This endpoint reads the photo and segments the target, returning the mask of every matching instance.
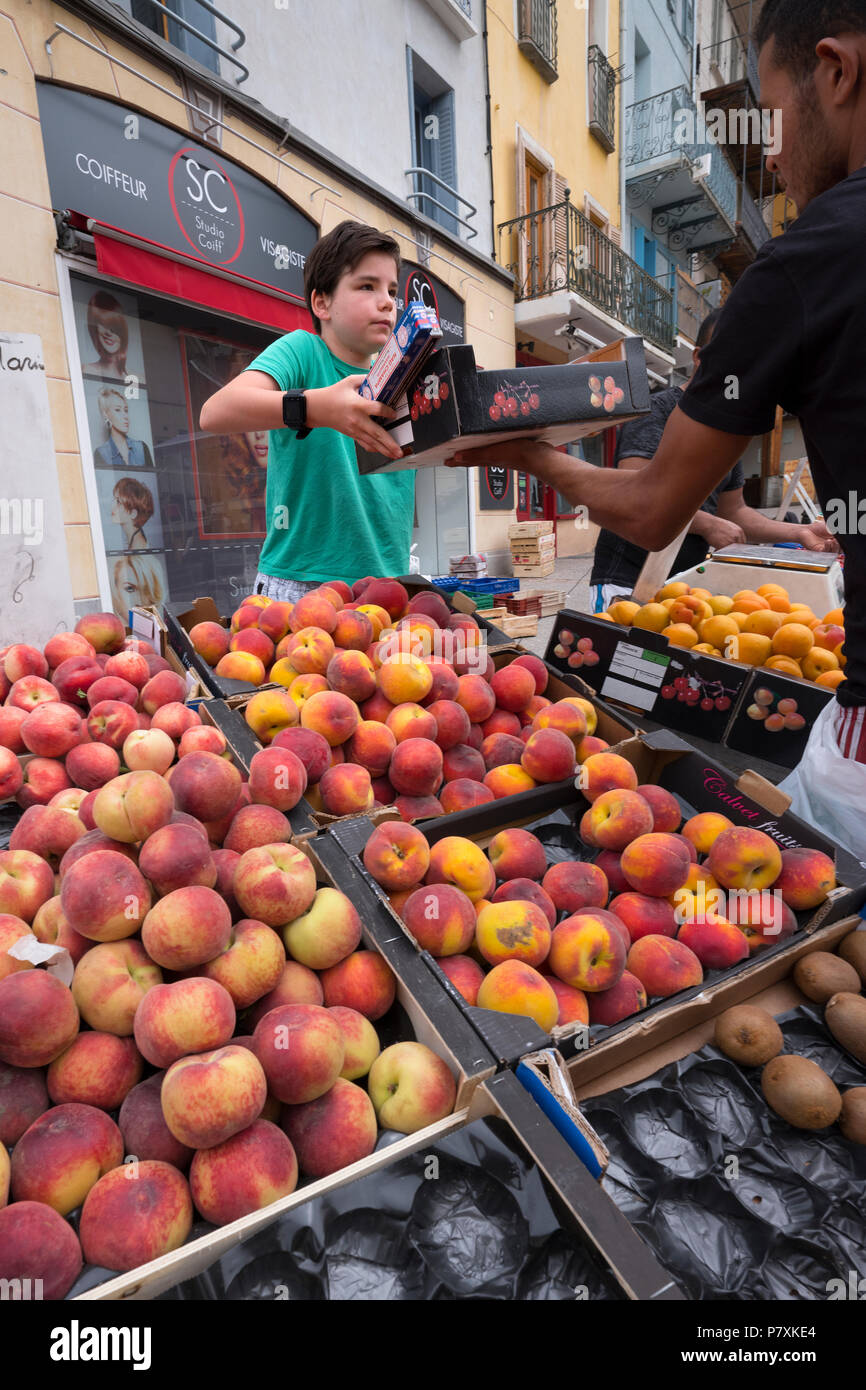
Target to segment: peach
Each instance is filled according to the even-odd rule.
[[[272,1010],[259,1020],[254,1033],[254,1050],[265,1072],[270,1093],[285,1104],[296,1105],[318,1098],[330,1089],[338,1078],[344,1062],[345,1046],[339,1023],[326,1008],[314,1005],[282,1005]]]
[[[137,715],[130,705],[118,700],[103,700],[92,707],[86,723],[87,733],[93,742],[105,744],[118,751],[122,749],[127,738],[139,727]]]
[[[482,676],[474,674],[466,674],[459,677],[456,701],[466,712],[471,722],[482,723],[491,717],[496,707],[496,696],[492,688]]]
[[[430,694],[433,681],[432,672],[423,659],[406,652],[398,651],[383,661],[377,673],[378,690],[394,705],[410,702],[418,703]]]
[[[782,868],[782,859],[778,846],[769,836],[759,830],[735,826],[725,830],[715,839],[709,852],[707,867],[719,884],[725,888],[747,889],[760,891],[774,884]]]
[[[596,868],[602,872],[607,880],[610,891],[614,894],[629,891],[630,886],[622,871],[620,862],[621,856],[611,851],[601,851],[596,857],[594,863]]]
[[[622,852],[620,862],[622,871],[631,888],[640,893],[653,897],[667,897],[683,885],[688,877],[691,860],[686,845],[674,835],[652,832],[638,836],[628,844]]]
[[[438,794],[443,813],[447,814],[492,802],[495,798],[492,790],[482,783],[469,778],[459,778],[446,784]]]
[[[26,809],[9,837],[9,849],[14,852],[24,850],[36,854],[56,869],[68,849],[85,834],[85,827],[77,815],[56,806],[37,805]]]
[[[224,849],[233,851],[240,855],[251,849],[274,843],[289,843],[292,834],[290,823],[282,812],[268,805],[254,804],[241,807],[235,815],[224,841]]]
[[[41,1201],[65,1217],[82,1203],[97,1180],[123,1163],[123,1140],[118,1127],[103,1111],[92,1106],[76,1103],[66,1103],[52,1108],[37,1119],[17,1143],[12,1158],[12,1192],[14,1201]]]
[[[412,797],[397,794],[391,802],[403,821],[410,822],[421,819],[437,818],[444,814],[444,809],[438,797],[431,795]]]
[[[145,1160],[137,1163],[133,1181],[122,1169],[109,1172],[94,1185],[88,1194],[81,1215],[79,1230],[85,1259],[90,1263],[119,1271],[129,1271],[169,1253],[183,1244],[192,1230],[193,1206],[187,1181],[174,1165],[154,1160]]]
[[[173,971],[185,971],[210,961],[227,949],[232,933],[231,913],[223,900],[212,888],[204,886],[187,886],[170,891],[149,911],[142,926],[142,943],[147,953],[156,964]]]
[[[15,1202],[0,1211],[0,1278],[5,1282],[20,1281],[25,1299],[31,1290],[39,1290],[33,1296],[51,1300],[62,1300],[78,1278],[82,1267],[82,1254],[78,1239],[70,1224],[54,1210],[40,1202]]]
[[[632,942],[645,935],[662,935],[670,937],[676,936],[678,925],[674,909],[669,901],[656,897],[651,897],[641,893],[629,891],[619,894],[612,899],[609,910],[617,915],[625,924]]]
[[[46,1079],[49,1096],[55,1105],[77,1103],[108,1111],[117,1110],[132,1087],[141,1079],[143,1061],[131,1038],[106,1032],[88,1031],[79,1034],[65,1051],[50,1064]]]
[[[30,962],[17,959],[8,954],[9,949],[18,941],[26,937],[32,937],[34,934],[23,920],[11,914],[0,914],[0,980],[18,971],[34,968]]]
[[[437,959],[437,964],[457,991],[470,1006],[476,1005],[478,991],[484,978],[484,972],[475,960],[465,955],[457,955]]]
[[[425,738],[409,738],[396,746],[388,771],[388,777],[396,792],[410,797],[434,795],[441,782],[443,770],[443,754],[438,745]]]
[[[289,624],[294,634],[308,627],[318,628],[329,634],[334,632],[337,619],[337,608],[321,590],[307,592],[294,606],[289,616]]]
[[[324,676],[335,654],[335,645],[328,632],[319,626],[306,626],[296,631],[286,644],[284,655],[301,675],[313,675]]]
[[[212,850],[212,857],[217,872],[216,889],[224,899],[231,913],[233,921],[239,920],[243,915],[234,895],[234,878],[237,865],[240,861],[241,855],[237,851],[223,848]]]
[[[483,784],[493,791],[496,800],[530,790],[536,786],[535,780],[518,764],[506,764],[488,770],[483,777]]]
[[[376,827],[364,846],[363,857],[364,866],[378,884],[390,892],[413,888],[421,882],[428,870],[431,860],[430,848],[423,834],[411,825],[393,821],[383,823]]]
[[[215,821],[226,815],[235,806],[241,787],[241,777],[237,768],[223,757],[210,752],[194,752],[187,755],[172,768],[170,786],[176,808],[189,814],[204,822]],[[134,774],[142,777],[150,774]]]
[[[321,973],[320,978],[323,990],[324,1002],[327,1007],[340,1006],[352,1008],[374,1022],[388,1012],[396,996],[396,980],[390,968],[377,952],[369,950],[357,950],[340,962]]]
[[[637,792],[649,805],[653,813],[653,830],[657,833],[678,832],[682,819],[682,814],[675,796],[660,786],[649,784],[637,786]]]
[[[307,775],[307,784],[311,785],[319,781],[323,773],[330,764],[331,751],[330,746],[322,735],[310,730],[296,727],[285,729],[276,735],[271,746],[273,748],[284,748],[293,753],[302,764]],[[351,761],[356,761],[366,765],[361,758],[353,757]]]
[[[496,767],[521,763],[526,743],[518,737],[504,733],[493,733],[484,738],[480,750],[487,772]],[[573,757],[573,748],[569,740],[569,745]]]
[[[393,734],[397,744],[412,738],[417,738],[437,741],[438,726],[435,714],[419,705],[410,702],[395,706],[389,713],[386,720],[386,727]]]
[[[293,1192],[297,1184],[298,1172],[297,1160],[291,1142],[277,1125],[264,1119],[257,1119],[245,1129],[215,1147],[197,1151],[193,1158],[189,1174],[190,1188],[195,1206],[204,1219],[218,1226],[225,1225],[268,1206]]]
[[[582,861],[566,861],[551,866],[544,874],[541,886],[550,899],[556,912],[565,911],[570,915],[579,912],[585,907],[605,907],[608,895],[608,882],[605,874],[598,864],[593,864]]]
[[[21,768],[22,780],[15,798],[18,805],[25,809],[37,805],[46,805],[55,795],[71,786],[71,782],[62,763],[58,760],[33,757]]]
[[[2,850],[0,854],[0,913],[11,914],[28,923],[32,922],[39,910],[54,894],[54,876],[51,866],[36,854],[26,850]]]
[[[372,720],[361,720],[354,733],[344,747],[348,761],[366,769],[372,778],[384,776],[387,772],[397,741],[394,733],[390,727],[385,724]]]
[[[679,844],[685,850],[689,857],[690,865],[696,865],[698,861],[698,853],[694,845],[689,839],[679,832],[665,832],[674,842]]]
[[[109,677],[104,675],[89,685],[86,695],[86,703],[91,710],[101,703],[106,702],[123,703],[134,708],[138,705],[139,695],[137,687],[127,681],[117,677]]]
[[[250,699],[244,711],[245,721],[264,745],[269,745],[277,734],[283,730],[297,724],[299,720],[299,708],[286,689],[272,689],[259,692]],[[179,756],[183,756],[195,746],[194,740],[204,734],[216,734],[217,730],[190,730],[181,741]],[[223,752],[226,746],[224,737],[219,735],[223,746],[210,751]],[[189,748],[184,746],[190,740]]]
[[[561,732],[576,744],[581,741],[588,731],[587,719],[584,710],[569,700],[562,700],[546,706],[536,715],[532,726],[534,731],[550,728]]]
[[[432,684],[431,689],[424,701],[428,708],[433,704],[442,701],[455,702],[459,689],[459,678],[451,665],[447,661],[434,659],[427,663],[432,676]]]
[[[446,836],[435,844],[430,851],[429,866],[426,876],[426,883],[446,883],[461,889],[473,903],[492,894],[496,885],[496,876],[493,866],[478,845],[465,837]]]
[[[134,1037],[139,1050],[148,1062],[158,1068],[166,1068],[183,1056],[212,1050],[225,1046],[233,1035],[235,1023],[235,1007],[226,989],[215,981],[199,976],[192,976],[170,984],[158,984],[146,992],[137,1009],[134,1020]]]
[[[31,675],[21,677],[12,684],[5,700],[6,705],[19,708],[29,713],[41,702],[60,702],[60,693],[50,682],[41,677]]]
[[[553,931],[548,962],[550,971],[565,983],[575,988],[588,992],[610,988],[616,983],[625,968],[626,948],[621,933],[603,918],[589,913],[578,912],[562,921]]]
[[[476,1001],[478,1007],[505,1013],[530,1017],[547,1034],[556,1026],[559,1014],[559,1001],[551,985],[537,970],[519,960],[509,959],[493,967],[480,984]]]
[[[162,1082],[161,1103],[167,1127],[176,1140],[190,1149],[211,1149],[244,1129],[259,1117],[267,1098],[267,1085],[263,1069],[254,1052],[246,1048],[230,1044],[217,1050],[179,1059],[169,1067]]]
[[[133,650],[125,649],[108,658],[105,667],[105,677],[117,677],[140,689],[145,685],[150,677],[149,669],[144,656]]]
[[[66,757],[65,765],[67,774],[75,786],[86,791],[97,790],[118,775],[120,771],[121,760],[117,751],[107,744],[95,743],[78,744],[70,750]],[[137,733],[141,738],[148,739],[152,736],[150,731],[136,731],[124,742],[124,762],[133,768],[126,755],[126,748]],[[171,753],[173,758],[174,750],[172,744]]]
[[[377,1116],[370,1098],[364,1090],[340,1076],[327,1093],[308,1103],[287,1108],[282,1122],[284,1130],[295,1149],[301,1170],[311,1178],[323,1178],[370,1155],[374,1150],[378,1136]]]
[[[381,605],[360,603],[355,610],[368,618],[373,628],[373,642],[377,641],[381,633],[391,629],[392,621],[389,613]]]
[[[195,650],[210,666],[215,667],[221,658],[229,651],[230,633],[218,623],[207,621],[195,625],[189,631],[189,637]]]
[[[781,851],[781,871],[774,884],[775,892],[780,893],[785,904],[796,912],[814,909],[826,900],[828,893],[836,887],[836,875],[833,860],[819,850],[801,847]]]
[[[337,651],[328,664],[326,677],[332,689],[346,696],[359,704],[373,695],[377,688],[376,670],[370,658],[362,651],[350,649]]]
[[[325,813],[338,817],[362,814],[372,809],[374,800],[370,774],[365,768],[351,763],[344,763],[325,770],[319,784],[322,806]]]
[[[354,1081],[366,1076],[380,1052],[380,1045],[377,1033],[368,1019],[353,1009],[337,1006],[328,1011],[337,1022],[343,1037],[345,1050],[343,1066],[340,1075],[343,1080]]]
[[[112,612],[88,613],[76,623],[74,631],[88,641],[97,653],[106,653],[111,654],[121,649],[126,636],[123,624]]]
[[[43,653],[49,669],[55,672],[64,662],[73,658],[85,656],[91,658],[95,655],[95,649],[92,645],[83,635],[73,632],[61,632],[50,638],[43,648]]]
[[[691,817],[683,824],[681,833],[692,843],[700,854],[709,854],[713,844],[722,832],[732,827],[733,823],[724,815],[714,812],[705,812]]]
[[[177,1140],[166,1125],[161,1102],[161,1089],[165,1073],[159,1072],[130,1089],[121,1106],[117,1122],[122,1134],[126,1153],[134,1156],[139,1162],[151,1160],[167,1163],[182,1171],[188,1167],[194,1151]]]
[[[22,753],[26,751],[20,735],[20,728],[30,711],[7,705],[0,707],[0,745],[15,754]]]
[[[266,806],[283,813],[292,809],[297,805],[307,788],[307,777],[303,762],[289,749],[283,746],[272,746],[255,754],[250,762],[249,775],[249,789],[253,804]],[[239,774],[235,774],[239,783]]]
[[[355,951],[361,941],[362,929],[361,919],[349,898],[341,892],[326,886],[317,891],[309,909],[286,925],[282,933],[287,952],[293,959],[313,970],[321,971],[337,964]]]
[[[139,930],[151,906],[152,901],[149,886],[135,864],[123,855],[111,850],[96,850],[73,863],[63,877],[60,896],[63,915],[73,928],[88,939],[101,942],[115,941],[132,936]]]
[[[413,892],[406,901],[400,914],[407,928],[422,949],[437,957],[451,956],[465,952],[475,938],[476,916],[472,902],[460,889],[448,884],[430,884]]]
[[[647,993],[641,981],[626,969],[615,985],[608,989],[591,994],[588,1001],[589,1021],[591,1025],[611,1026],[640,1011],[647,1006]]]
[[[481,752],[466,743],[453,745],[444,753],[442,764],[445,781],[450,782],[462,779],[480,780],[485,777],[487,769]]]
[[[215,887],[217,880],[217,870],[207,841],[198,829],[184,824],[169,824],[154,833],[142,846],[139,858],[140,871],[149,879],[158,897],[164,897],[178,890],[199,886],[209,890]]]
[[[52,675],[52,683],[58,692],[62,701],[80,710],[89,709],[88,694],[91,687],[103,678],[103,669],[92,656],[87,657],[77,656],[65,661],[59,665]]]
[[[559,1011],[555,1026],[560,1027],[573,1022],[579,1022],[585,1025],[589,1024],[589,1003],[585,992],[565,984],[553,975],[543,974],[543,978],[551,987],[558,1001]],[[599,996],[589,996],[594,998]]]
[[[510,712],[516,713],[525,709],[530,699],[537,694],[535,676],[523,667],[513,663],[502,667],[495,672],[490,684],[499,707]]]
[[[749,956],[749,945],[742,931],[736,926],[721,918],[704,917],[685,922],[679,929],[677,940],[694,952],[703,967],[707,969],[726,969]]]
[[[541,659],[531,654],[523,654],[510,664],[514,667],[522,667],[528,670],[533,676],[535,684],[535,694],[541,696],[547,687],[549,676],[547,668]]]
[[[551,928],[555,925],[557,913],[554,904],[547,892],[536,882],[528,878],[517,877],[503,882],[496,890],[491,900],[492,904],[517,901],[529,903],[540,909],[544,914]],[[484,899],[475,904],[476,915],[481,904],[487,905]]]
[[[411,614],[422,614],[430,616],[440,627],[447,623],[451,614],[445,599],[438,593],[432,590],[425,590],[415,594],[409,601],[407,611]]]
[[[468,745],[477,751],[480,751],[484,740],[482,725],[475,723],[471,723],[469,735],[467,741]]]
[[[27,750],[40,757],[59,758],[64,756],[81,741],[83,723],[80,714],[70,706],[60,703],[45,702],[33,709],[21,725],[20,736]]]
[[[290,1004],[323,1004],[324,996],[319,978],[312,970],[292,960],[284,962],[280,975],[274,987],[270,991],[255,1002],[254,1006],[246,1012],[246,1026],[254,1029],[257,1024],[271,1009]]]
[[[275,601],[270,604],[260,613],[258,621],[258,628],[264,634],[275,644],[279,643],[290,631],[290,621],[294,606],[289,602]]]
[[[201,718],[197,711],[179,702],[173,702],[159,707],[152,717],[151,728],[166,733],[177,744],[188,729],[201,725]]]
[[[703,969],[697,956],[684,942],[661,935],[650,935],[642,937],[631,946],[625,966],[642,984],[648,996],[666,998],[684,989],[701,984],[703,980]]]
[[[243,854],[235,872],[234,889],[237,902],[245,915],[273,927],[281,927],[307,911],[313,902],[316,891],[315,871],[308,857],[292,845],[276,843],[249,850]]]
[[[45,944],[56,945],[68,951],[73,965],[77,965],[81,958],[93,948],[93,943],[72,928],[63,916],[60,896],[48,900],[39,910],[33,920],[32,931],[37,940]]]
[[[366,613],[355,610],[344,610],[338,612],[335,626],[332,634],[336,647],[345,651],[354,650],[365,652],[375,639],[374,624]]]
[[[199,968],[195,973],[218,982],[226,989],[237,1009],[243,1009],[256,1002],[276,988],[281,978],[285,964],[285,952],[277,933],[265,924],[251,919],[242,919],[232,926],[228,944],[222,952]]]
[[[364,590],[364,605],[377,605],[384,609],[392,620],[396,620],[406,612],[409,604],[409,596],[404,586],[394,579],[388,578],[374,578]]]
[[[525,728],[529,728],[531,732],[535,732],[535,719],[542,710],[554,703],[545,697],[536,695],[531,698],[523,712],[518,716],[521,727],[521,738]]]
[[[727,894],[727,917],[745,936],[751,955],[788,938],[797,930],[797,920],[793,910],[783,902],[780,894],[765,889],[761,891],[734,890]]]
[[[594,800],[586,819],[595,844],[604,849],[621,851],[638,838],[652,832],[654,821],[653,810],[638,792],[617,788],[601,794]]]
[[[375,694],[367,700],[363,702],[360,708],[360,712],[364,720],[385,723],[388,715],[395,706],[382,694],[381,690],[377,690]]]
[[[257,627],[249,627],[237,632],[230,638],[229,653],[241,652],[250,654],[258,658],[266,669],[273,663],[275,654],[275,644],[268,635]]]
[[[149,672],[152,677],[162,671],[172,669],[170,663],[164,658],[155,653],[144,652],[143,654],[148,667]],[[98,655],[95,659],[99,661],[104,659]]]
[[[313,673],[296,675],[289,685],[289,693],[300,713],[306,702],[314,695],[331,689],[324,674]]]
[[[575,766],[575,747],[571,738],[556,728],[543,727],[532,733],[526,742],[520,761],[523,768],[537,783],[544,783],[565,780],[573,775]]]
[[[509,959],[520,960],[531,966],[540,966],[547,958],[551,943],[551,929],[546,916],[541,908],[523,899],[488,904],[477,917],[476,945],[479,952],[492,966]]]
[[[267,606],[256,601],[251,597],[243,600],[232,616],[230,626],[231,634],[252,627],[257,627],[261,608]]]
[[[545,850],[540,840],[530,832],[519,828],[508,828],[495,834],[488,847],[488,857],[498,880],[507,880],[516,878],[541,879],[545,873],[547,866]]]
[[[48,806],[58,808],[65,812],[77,815],[83,802],[86,798],[87,792],[83,789],[75,787],[63,789],[55,794],[48,803]]]
[[[84,832],[63,855],[58,870],[61,880],[73,863],[96,850],[109,849],[122,854],[134,864],[137,859],[135,847],[113,839],[97,828]]]
[[[521,729],[521,721],[517,714],[496,707],[489,718],[481,723],[485,739],[494,734],[504,734],[518,737]]]
[[[135,1013],[146,993],[162,981],[162,971],[152,961],[138,940],[128,939],[93,946],[77,963],[71,986],[72,995],[83,1019],[92,1029],[122,1037],[132,1036]]]
[[[292,664],[289,658],[281,657],[277,647],[276,658],[267,675],[268,681],[272,683],[278,683],[291,692],[292,687],[295,681],[301,679],[301,674]],[[326,680],[319,688],[325,688],[327,684]]]
[[[47,660],[38,648],[20,643],[6,648],[3,660],[3,671],[11,685],[23,677],[34,675],[43,678],[47,676],[49,668]]]
[[[49,1108],[50,1102],[43,1072],[36,1068],[24,1069],[0,1062],[0,1146],[14,1146],[34,1121]]]
[[[593,804],[603,793],[616,789],[621,789],[636,792],[638,784],[637,775],[634,768],[627,760],[616,754],[604,752],[592,755],[585,760],[581,766],[581,789],[586,800]]]
[[[359,710],[356,704],[345,695],[335,691],[321,691],[308,698],[301,709],[301,723],[303,727],[320,733],[332,748],[344,744],[354,733],[360,720]]]
[[[186,695],[186,683],[183,677],[170,670],[159,672],[146,683],[140,693],[140,708],[146,713],[152,715],[162,706],[183,701]]]
[[[168,822],[176,804],[175,786],[170,788],[164,778],[152,771],[145,770],[125,774],[114,779],[99,789],[93,804],[93,817],[97,827],[112,838],[128,844],[144,840]],[[196,811],[177,802],[178,809]],[[208,757],[212,755],[194,755],[200,757]]]
[[[414,1133],[444,1118],[453,1111],[457,1095],[456,1083],[446,1063],[424,1044],[407,1040],[384,1049],[371,1068],[368,1079],[368,1092],[380,1124],[385,1128],[406,1134]]]
[[[260,658],[251,652],[234,651],[226,653],[215,666],[215,674],[222,679],[239,681],[251,686],[261,686],[266,680],[266,668]]]

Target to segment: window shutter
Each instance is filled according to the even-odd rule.
[[[611,226],[608,233],[610,239],[616,247],[621,248],[622,246],[622,229]]]
[[[431,101],[430,112],[438,120],[438,139],[434,145],[433,171],[453,188],[457,189],[456,130],[454,92],[449,90]],[[448,208],[457,213],[457,200],[435,183],[432,188],[435,197]],[[459,231],[459,224],[438,209],[432,208],[437,219],[456,235]]]

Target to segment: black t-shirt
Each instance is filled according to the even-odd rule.
[[[652,459],[658,449],[668,418],[685,393],[683,388],[672,387],[652,395],[650,414],[625,424],[619,430],[615,460],[631,457]],[[633,588],[647,557],[647,551],[606,529],[602,529],[597,540],[590,583]],[[706,557],[708,546],[703,536],[689,534],[685,537],[669,573],[678,573],[700,564]],[[718,509],[718,498],[722,492],[742,488],[744,483],[743,469],[739,461],[704,502],[701,509],[715,515]]]
[[[837,534],[845,562],[847,678],[836,693],[842,705],[866,704],[866,542],[857,529],[856,507],[865,476],[862,450],[866,437],[866,169],[865,165],[813,200],[783,236],[767,242],[731,292],[711,340],[702,353],[700,368],[679,406],[691,419],[725,432],[758,435],[772,430],[777,403],[799,418],[816,490],[825,515],[855,502],[850,534]]]

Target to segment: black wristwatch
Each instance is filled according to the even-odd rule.
[[[282,395],[282,413],[285,426],[296,431],[298,439],[305,439],[311,431],[306,425],[306,398],[303,390],[289,390]]]

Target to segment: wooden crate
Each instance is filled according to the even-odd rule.
[[[508,529],[509,540],[530,537],[537,537],[554,533],[554,522],[550,520],[536,520],[511,524]]]
[[[510,615],[501,619],[498,624],[501,630],[511,637],[533,637],[537,635],[539,621],[537,616],[524,616]]]

